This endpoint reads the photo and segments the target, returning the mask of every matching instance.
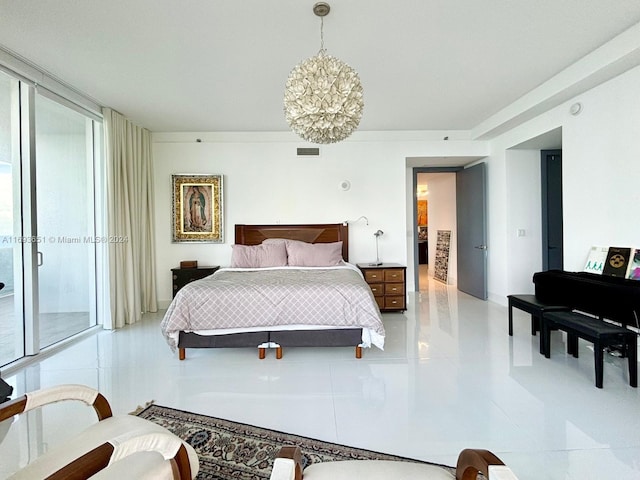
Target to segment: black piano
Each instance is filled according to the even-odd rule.
[[[567,311],[549,311],[542,314],[541,334],[544,345],[541,349],[547,358],[550,356],[550,339],[551,331],[556,329],[565,331],[568,335],[567,349],[574,357],[578,357],[578,337],[594,343],[596,378],[596,386],[602,389],[603,350],[613,348],[619,348],[624,356],[628,356],[629,362],[630,386],[637,387],[637,338],[640,327],[640,281],[583,272],[569,272],[557,270],[534,273],[535,297],[540,301],[550,305],[563,305],[572,309]]]
[[[585,272],[571,272],[556,270],[535,273],[533,279],[535,290],[535,296],[544,303],[555,305],[564,305],[596,316],[602,319],[608,319],[626,326],[639,327],[638,320],[640,316],[640,281],[610,276],[606,276]]]

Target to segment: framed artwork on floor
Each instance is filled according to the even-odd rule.
[[[195,174],[173,174],[172,179],[172,239],[173,243],[182,242],[197,242],[220,243],[224,242],[223,231],[223,175]]]
[[[437,236],[436,253],[435,262],[434,279],[438,280],[446,284],[448,283],[448,274],[449,260],[451,237],[451,231],[447,230],[437,230]]]

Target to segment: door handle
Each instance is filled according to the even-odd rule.
[[[43,264],[43,256],[42,252],[38,251],[37,252],[37,266],[42,266]]]
[[[476,249],[484,250],[487,250],[487,246],[485,245],[479,245],[474,247]]]

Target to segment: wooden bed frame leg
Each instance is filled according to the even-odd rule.
[[[280,347],[276,347],[276,359],[281,359],[283,354],[281,345]]]
[[[357,359],[361,359],[362,357],[362,347],[360,346],[356,346],[355,352],[355,356]]]
[[[259,359],[265,359],[266,355],[266,349],[261,347],[258,348],[259,352]]]
[[[185,348],[180,348],[178,349],[179,355],[179,360],[184,360],[186,357],[186,353]]]

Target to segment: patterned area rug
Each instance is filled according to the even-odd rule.
[[[151,405],[134,414],[160,425],[166,428],[193,446],[199,456],[200,470],[197,480],[252,480],[269,479],[274,457],[283,445],[296,445],[301,448],[304,464],[342,460],[352,460],[375,459],[409,461],[423,463],[419,461],[362,449],[354,448],[231,421],[182,411],[157,405]],[[443,466],[443,467],[454,474],[455,468]]]

